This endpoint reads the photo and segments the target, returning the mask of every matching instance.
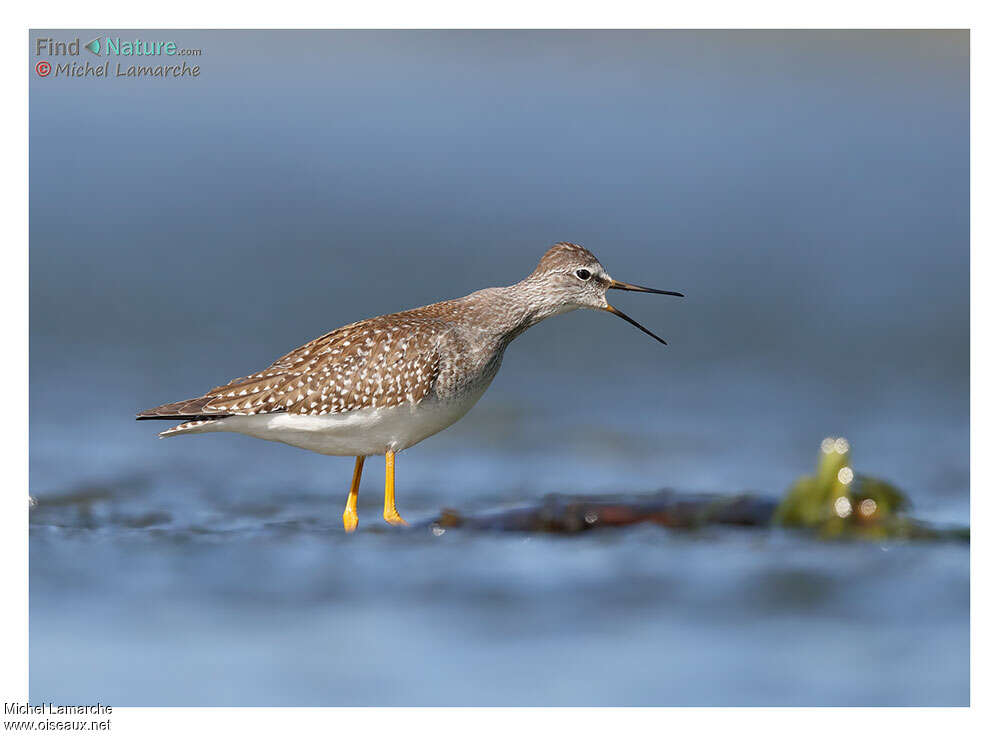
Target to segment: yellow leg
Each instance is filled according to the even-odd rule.
[[[408,526],[407,522],[400,516],[396,508],[395,501],[395,491],[394,486],[395,474],[394,451],[388,451],[385,456],[386,464],[385,487],[384,510],[383,516],[384,520],[390,524],[398,526]]]
[[[345,508],[343,515],[344,528],[347,533],[351,533],[356,529],[358,521],[357,508],[357,502],[358,490],[365,458],[364,456],[357,456],[352,481]]]

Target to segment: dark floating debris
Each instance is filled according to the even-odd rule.
[[[781,501],[752,494],[684,494],[668,491],[646,494],[618,494],[594,496],[552,494],[544,497],[538,504],[465,516],[455,509],[444,509],[438,517],[425,523],[438,536],[450,529],[504,532],[574,534],[594,530],[648,523],[676,529],[695,529],[713,525],[733,525],[747,527],[792,527],[808,531],[820,537],[877,540],[943,540],[966,541],[971,537],[969,528],[941,528],[905,515],[911,504],[903,492],[886,481],[855,473],[850,463],[850,446],[845,438],[828,438],[822,442],[816,475],[799,478],[788,490]]]
[[[466,516],[453,509],[444,509],[438,518],[430,522],[432,530],[460,528],[484,531],[542,532],[572,534],[599,528],[622,527],[649,522],[671,528],[690,529],[712,524],[726,524],[744,526],[763,526],[768,525],[777,505],[775,500],[747,495],[730,496],[697,494],[679,494],[667,490],[652,494],[585,496],[555,494],[547,495],[538,504],[517,508]]]

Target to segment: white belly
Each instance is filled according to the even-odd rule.
[[[182,433],[231,432],[283,443],[326,455],[358,456],[381,455],[388,451],[401,451],[446,428],[465,415],[486,390],[488,383],[480,389],[451,401],[427,399],[415,405],[409,404],[388,408],[360,409],[344,413],[318,416],[289,414],[263,414],[228,417],[187,430]]]

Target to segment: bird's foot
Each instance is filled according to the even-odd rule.
[[[389,524],[395,526],[408,526],[408,523],[399,515],[398,511],[394,510],[386,511],[383,516],[384,520]]]
[[[343,523],[345,532],[350,533],[354,532],[358,523],[358,514],[354,511],[347,511],[345,510],[343,514]]]

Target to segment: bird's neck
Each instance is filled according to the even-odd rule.
[[[530,327],[551,316],[572,310],[564,305],[545,298],[546,290],[543,284],[529,278],[509,286],[491,288],[469,295],[471,324],[478,330],[486,333],[503,348]]]

